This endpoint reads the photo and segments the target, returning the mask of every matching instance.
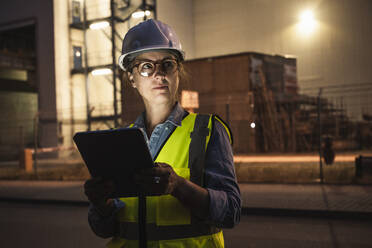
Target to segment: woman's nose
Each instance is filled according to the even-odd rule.
[[[157,65],[155,69],[155,70],[154,74],[155,78],[159,78],[158,77],[162,79],[166,76],[166,72],[163,71],[161,66],[159,65]]]

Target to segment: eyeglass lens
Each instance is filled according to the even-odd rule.
[[[138,70],[141,75],[147,77],[151,76],[156,70],[156,65],[159,65],[160,67],[159,69],[163,72],[167,74],[171,74],[171,73],[175,72],[178,66],[176,60],[168,59],[164,59],[166,60],[150,62],[151,61],[145,61],[138,64]]]

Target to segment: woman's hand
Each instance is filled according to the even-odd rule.
[[[191,212],[199,218],[204,219],[208,216],[209,212],[209,194],[207,190],[195,184],[188,180],[181,177],[176,174],[171,166],[167,164],[163,163],[156,163],[156,167],[149,169],[144,170],[135,176],[135,182],[141,186],[146,192],[151,193],[157,195],[170,194],[179,200],[181,203],[190,208]]]
[[[114,191],[114,185],[112,181],[104,180],[102,178],[96,177],[97,178],[92,178],[87,180],[84,185],[84,192],[88,199],[99,211],[102,215],[108,215],[111,211],[113,208],[113,200],[109,198],[110,196]]]
[[[136,174],[134,179],[136,183],[140,185],[146,192],[151,193],[156,195],[171,194],[175,191],[176,188],[183,179],[183,178],[177,175],[171,166],[165,163],[155,163],[156,166],[150,169],[146,169]]]

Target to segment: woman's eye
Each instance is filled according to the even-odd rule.
[[[173,66],[173,62],[171,61],[164,61],[163,63],[163,67],[166,68],[172,68]]]
[[[153,67],[154,67],[152,63],[145,63],[142,65],[142,69],[153,69]]]

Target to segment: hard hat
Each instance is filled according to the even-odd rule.
[[[170,50],[176,53],[181,61],[183,61],[185,57],[185,53],[182,49],[181,44],[176,34],[172,28],[168,25],[161,22],[153,19],[149,19],[149,20],[142,22],[135,26],[130,29],[126,34],[123,41],[122,50],[122,54],[119,58],[119,65],[125,72],[129,64],[131,55],[138,54],[145,51],[156,50]]]

